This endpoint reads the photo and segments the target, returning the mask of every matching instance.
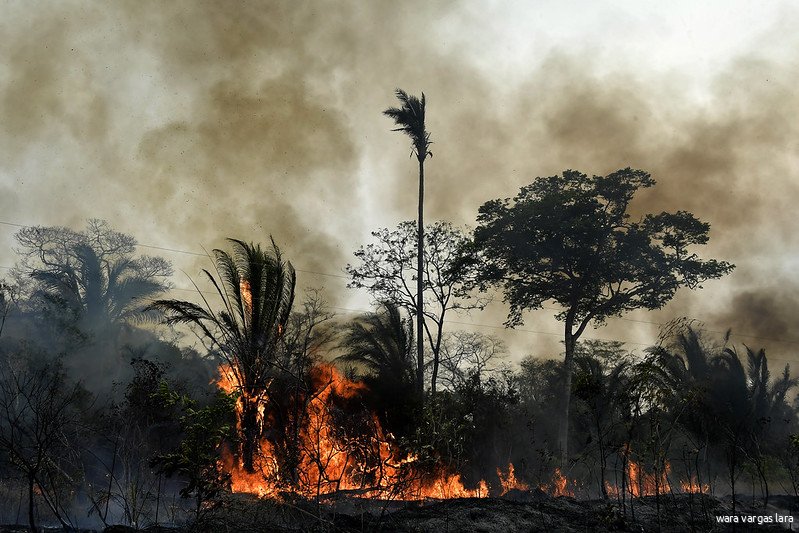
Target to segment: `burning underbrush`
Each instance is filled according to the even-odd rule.
[[[346,378],[332,364],[318,364],[311,369],[306,388],[274,398],[263,395],[254,398],[245,396],[230,365],[221,367],[218,385],[225,392],[238,394],[236,405],[239,434],[246,433],[241,426],[247,404],[257,412],[257,442],[250,469],[243,457],[244,444],[228,445],[223,452],[220,467],[230,478],[231,492],[253,494],[263,498],[280,499],[287,494],[316,499],[336,494],[375,500],[443,500],[459,498],[485,498],[535,490],[546,495],[571,497],[588,495],[579,481],[554,468],[549,478],[534,486],[518,478],[513,463],[496,468],[496,479],[490,484],[484,479],[468,485],[459,472],[430,457],[422,458],[408,450],[389,432],[385,431],[377,415],[364,407],[363,398],[368,389],[365,384]],[[619,483],[604,482],[607,496],[617,498],[650,496],[672,492],[668,461],[658,473],[649,472],[628,457]],[[677,482],[682,493],[705,493],[709,488],[693,479]],[[629,456],[629,448],[621,451]]]
[[[290,444],[286,438],[285,431],[275,431],[279,409],[273,409],[273,402],[264,396],[259,407],[260,435],[252,471],[248,471],[240,455],[228,448],[223,454],[222,467],[230,475],[232,491],[256,494],[262,497],[277,498],[283,492],[291,492],[307,497],[316,497],[344,491],[365,498],[416,500],[429,498],[444,499],[468,497],[487,497],[490,489],[484,480],[471,487],[465,486],[460,474],[423,460],[403,449],[392,434],[385,432],[376,415],[365,410],[360,400],[366,388],[364,384],[346,378],[331,364],[318,364],[311,370],[309,391],[294,398],[287,398],[295,407],[294,417],[287,425],[292,431]],[[241,392],[233,371],[223,366],[218,384],[226,392]],[[511,464],[501,490],[506,491],[517,486]],[[246,399],[240,394],[237,404],[238,415],[243,411]]]

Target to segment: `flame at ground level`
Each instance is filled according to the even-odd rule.
[[[710,492],[710,488],[709,484],[700,484],[695,475],[691,477],[690,481],[682,480],[680,482],[680,487],[683,493],[699,493],[706,494]]]
[[[246,471],[238,454],[228,449],[224,450],[220,464],[223,471],[230,474],[232,492],[252,493],[261,497],[278,498],[283,491],[298,493],[306,497],[314,497],[344,491],[375,499],[438,499],[488,497],[492,489],[485,480],[480,480],[474,488],[467,488],[459,473],[440,468],[431,472],[422,468],[417,457],[403,453],[391,434],[385,433],[374,413],[346,411],[341,403],[356,400],[366,389],[365,385],[345,378],[332,365],[320,364],[311,370],[312,390],[298,400],[302,405],[296,432],[296,461],[295,468],[289,469],[279,463],[280,454],[271,440],[263,436],[259,439],[253,472]],[[666,462],[663,470],[657,474],[646,472],[639,463],[630,460],[626,466],[624,491],[633,498],[671,492],[669,480],[670,465]],[[552,496],[574,496],[579,483],[576,479],[569,480],[559,468],[555,468],[549,481],[538,486],[540,490]],[[529,485],[517,479],[513,463],[509,463],[506,472],[496,468],[499,485],[493,493],[503,495],[513,490],[529,491]],[[222,365],[217,385],[226,392],[241,392],[236,373],[229,365]],[[710,488],[693,480],[679,482],[682,492],[707,493]],[[266,406],[268,397],[258,398],[259,424],[266,426],[275,423],[269,419]],[[605,482],[607,495],[617,497],[621,495],[621,488]],[[245,399],[240,397],[236,405],[237,415],[241,415]],[[342,425],[355,425],[359,431],[354,434],[343,429]],[[287,469],[294,473],[292,477],[285,476]]]
[[[626,494],[634,497],[651,496],[673,492],[668,477],[672,468],[668,461],[664,461],[664,466],[659,473],[647,472],[640,463],[630,460],[627,466],[625,484]],[[679,480],[680,491],[684,493],[709,493],[711,487],[707,484],[700,484],[694,475],[690,480]],[[605,485],[608,496],[619,497],[622,493],[619,487],[606,481]]]
[[[637,462],[630,460],[627,465],[625,485],[627,494],[635,497],[648,496],[667,493],[671,491],[670,485],[667,477],[670,470],[670,466],[668,462],[665,463],[665,468],[657,474],[648,472]],[[621,495],[620,489],[616,486],[606,482],[606,490],[609,496],[617,497]]]
[[[262,497],[278,497],[284,490],[312,497],[343,491],[350,491],[364,497],[379,499],[441,499],[489,496],[489,486],[483,479],[473,488],[466,488],[460,474],[441,469],[435,474],[423,472],[416,457],[403,454],[391,435],[384,432],[374,413],[342,413],[337,403],[356,398],[366,390],[364,385],[345,378],[332,365],[319,364],[310,371],[313,390],[300,399],[303,404],[295,442],[298,461],[293,479],[286,479],[274,444],[262,436],[259,442],[259,453],[254,462],[254,472],[245,471],[240,458],[228,449],[224,451],[220,465],[223,471],[230,474],[231,491],[256,494]],[[229,365],[222,365],[217,385],[226,392],[241,392],[236,373]],[[349,434],[340,427],[341,417],[359,416],[358,425],[362,431],[356,435]],[[515,488],[527,487],[516,480],[513,465],[509,465],[509,474],[503,478]],[[264,398],[259,409],[264,426],[269,424],[263,415],[268,398]],[[244,400],[240,397],[236,405],[237,415],[241,415]]]
[[[512,490],[519,490],[524,491],[529,490],[529,486],[526,484],[516,479],[514,466],[512,463],[508,463],[507,474],[503,473],[500,468],[496,469],[497,476],[500,482],[502,489],[501,495],[505,495]]]
[[[574,489],[569,487],[570,483],[566,476],[562,473],[560,468],[555,468],[553,474],[549,483],[543,483],[539,485],[539,489],[544,492],[553,496],[565,496],[574,497]],[[571,486],[576,486],[578,481],[572,480]]]

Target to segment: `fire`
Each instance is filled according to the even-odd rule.
[[[239,283],[240,290],[242,302],[244,306],[245,312],[245,316],[251,316],[252,312],[252,295],[250,282],[246,279],[241,279]]]
[[[216,382],[216,385],[223,391],[228,394],[235,392],[238,382],[231,366],[227,364],[223,364],[218,368],[219,378]]]
[[[560,469],[556,467],[549,483],[543,483],[539,485],[539,489],[546,493],[556,497],[561,496],[565,496],[574,497],[574,491],[569,488],[569,480],[563,474]],[[573,480],[573,484],[576,484],[576,480]]]
[[[710,489],[709,484],[700,484],[697,480],[693,475],[689,481],[684,480],[680,481],[680,485],[682,492],[687,493],[700,493],[704,494],[709,493]]]
[[[481,480],[475,489],[468,489],[464,486],[460,474],[444,474],[426,483],[423,483],[403,493],[403,497],[408,497],[416,499],[428,499],[479,498],[484,498],[488,496],[489,492],[489,488],[485,480]]]
[[[277,498],[282,490],[290,489],[306,497],[316,497],[341,491],[352,491],[362,496],[379,499],[441,499],[489,496],[489,485],[482,479],[474,489],[466,488],[459,473],[441,471],[435,476],[423,476],[418,471],[416,457],[403,454],[391,435],[384,432],[376,416],[370,413],[361,423],[363,435],[345,435],[336,418],[344,415],[336,407],[336,403],[355,399],[366,390],[363,384],[346,379],[331,364],[319,364],[311,370],[312,391],[304,398],[304,412],[298,434],[299,463],[296,468],[297,478],[291,484],[281,478],[281,471],[274,445],[266,438],[260,438],[260,452],[254,462],[254,473],[246,472],[240,459],[227,449],[223,454],[220,466],[231,475],[231,491],[251,493],[264,497]],[[222,365],[219,370],[218,387],[227,392],[240,391],[235,370],[228,365]],[[515,480],[513,466],[509,464],[509,473],[506,479],[517,488],[527,487]],[[259,413],[263,422],[266,397],[260,400]],[[240,416],[243,406],[240,398],[235,407]]]
[[[496,470],[502,489],[501,495],[505,495],[512,490],[518,490],[525,491],[529,490],[529,486],[526,484],[518,480],[515,475],[514,465],[509,462],[508,467],[507,474],[503,474],[499,466]]]
[[[665,461],[664,468],[657,477],[654,473],[646,472],[640,464],[634,461],[629,461],[627,469],[627,494],[636,497],[668,493],[672,491],[668,478],[671,468],[670,463]],[[709,493],[710,489],[709,484],[700,484],[694,475],[690,480],[679,480],[680,490],[684,493]],[[618,497],[621,493],[619,487],[606,482],[606,489],[609,496]]]
[[[628,462],[626,475],[627,479],[626,484],[626,489],[628,494],[634,497],[649,496],[671,492],[671,488],[668,479],[668,475],[671,469],[669,462],[665,462],[664,469],[658,474],[647,472],[640,464],[631,460]],[[605,484],[608,495],[617,497],[622,493],[618,487],[606,482]]]

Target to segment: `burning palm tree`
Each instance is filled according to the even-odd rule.
[[[272,239],[272,250],[263,250],[260,246],[229,238],[233,246],[233,254],[217,249],[213,250],[217,276],[207,270],[203,271],[214,287],[222,302],[222,310],[216,311],[203,296],[203,306],[180,300],[158,300],[150,306],[164,312],[167,324],[186,323],[198,327],[203,336],[215,346],[225,363],[223,379],[231,380],[234,390],[240,394],[237,410],[239,429],[243,438],[240,451],[243,468],[248,472],[254,472],[254,459],[262,432],[262,414],[272,378],[279,363],[276,358],[278,341],[283,336],[293,303],[296,278],[292,265],[282,259],[279,249]]]
[[[399,108],[394,107],[387,109],[383,113],[394,120],[399,127],[392,131],[401,131],[411,138],[414,153],[417,158],[419,166],[418,222],[417,252],[417,294],[416,298],[417,338],[417,386],[420,396],[423,394],[424,372],[424,340],[421,334],[424,329],[423,292],[423,274],[424,254],[423,249],[424,237],[423,216],[424,194],[424,162],[427,156],[433,154],[429,150],[430,142],[430,133],[425,130],[425,96],[422,92],[421,99],[410,95],[398,88],[395,93],[402,104]]]

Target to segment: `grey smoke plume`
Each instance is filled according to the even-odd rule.
[[[602,174],[627,166],[649,170],[659,183],[636,203],[637,212],[685,209],[712,223],[711,243],[702,254],[739,264],[737,272],[697,293],[680,295],[655,321],[686,313],[704,319],[709,325],[762,336],[790,336],[790,317],[797,316],[796,281],[782,274],[797,244],[792,211],[799,197],[796,173],[799,62],[781,30],[717,69],[701,100],[688,93],[690,73],[657,72],[644,65],[598,63],[592,50],[541,49],[529,68],[499,79],[472,57],[468,47],[453,38],[457,24],[474,14],[465,2],[368,3],[351,1],[333,5],[286,2],[195,2],[31,5],[25,2],[5,7],[0,33],[4,57],[0,77],[0,217],[14,222],[80,226],[87,217],[104,218],[143,243],[195,251],[221,245],[225,236],[265,242],[270,233],[299,269],[338,274],[370,230],[414,217],[416,176],[406,140],[390,132],[391,124],[379,112],[393,104],[393,88],[426,93],[434,157],[428,164],[427,218],[473,224],[478,206],[489,199],[512,196],[535,177],[571,168]],[[325,284],[334,302],[348,302],[343,280],[299,273],[303,286]],[[597,336],[630,338],[631,323],[613,322]],[[193,276],[203,261],[174,253],[168,257]],[[3,264],[12,262],[10,232],[2,232]],[[504,310],[497,306],[477,321],[500,324]],[[530,327],[557,332],[555,325],[535,315]],[[523,342],[552,344],[551,340],[527,336]]]

